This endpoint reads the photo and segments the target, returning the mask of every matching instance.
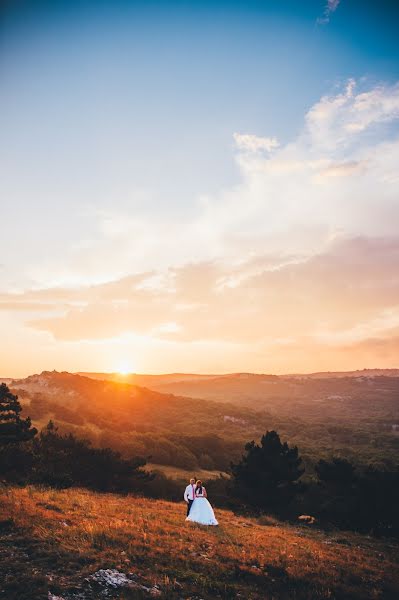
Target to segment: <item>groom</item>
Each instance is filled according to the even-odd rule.
[[[195,498],[195,479],[191,477],[189,485],[188,484],[186,488],[184,494],[184,500],[186,501],[187,505],[187,516],[189,515],[192,504]]]

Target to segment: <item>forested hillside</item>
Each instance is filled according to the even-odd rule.
[[[267,430],[275,429],[291,443],[298,445],[310,472],[317,459],[340,455],[357,463],[390,466],[396,464],[399,447],[399,378],[383,376],[312,379],[290,379],[273,376],[243,374],[158,385],[159,392],[127,383],[96,379],[67,373],[46,372],[10,383],[13,391],[19,395],[25,411],[39,429],[51,419],[63,430],[90,439],[95,446],[115,448],[126,455],[151,456],[151,462],[178,467],[228,470],[231,461],[240,457],[244,443],[250,439],[257,439]]]

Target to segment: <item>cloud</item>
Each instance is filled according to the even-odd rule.
[[[283,364],[302,369],[306,356],[317,356],[318,368],[336,368],[351,355],[372,362],[372,350],[384,347],[385,357],[394,346],[388,342],[398,325],[399,268],[399,239],[397,234],[399,185],[397,158],[399,154],[399,83],[369,87],[349,79],[341,88],[317,100],[304,116],[303,127],[296,136],[279,146],[274,138],[234,133],[239,183],[215,195],[198,197],[191,212],[179,217],[104,209],[94,213],[98,235],[69,251],[62,262],[50,259],[34,266],[30,274],[37,287],[17,294],[0,294],[0,312],[17,314],[28,329],[72,345],[82,341],[112,343],[124,336],[141,336],[155,344],[172,344],[176,352],[202,343],[208,362],[223,360],[211,352],[225,351],[239,363],[245,357],[259,363],[267,355],[276,369]],[[354,360],[350,367],[362,366]]]
[[[272,137],[261,137],[251,134],[244,134],[234,133],[233,135],[237,148],[242,151],[255,152],[265,151],[270,152],[279,146],[278,138]]]
[[[320,170],[319,175],[320,178],[341,177],[350,177],[354,175],[361,175],[367,168],[367,161],[349,161],[347,162],[331,164],[325,168]]]
[[[329,150],[349,148],[356,143],[363,142],[364,138],[359,135],[372,127],[384,123],[388,123],[399,118],[399,82],[389,86],[377,86],[370,90],[356,93],[356,82],[352,79],[347,82],[343,92],[330,96],[323,96],[308,112],[306,116],[306,127],[305,132],[310,138],[313,145],[321,150]]]
[[[372,338],[386,338],[394,327],[399,327],[399,279],[397,266],[399,262],[399,238],[336,238],[323,252],[307,257],[258,256],[233,267],[219,262],[190,263],[182,267],[169,269],[162,276],[163,285],[159,287],[141,287],[149,274],[74,290],[54,290],[53,314],[46,314],[52,290],[40,290],[19,295],[16,310],[23,301],[31,311],[33,304],[44,316],[27,319],[31,328],[49,333],[58,340],[73,341],[113,339],[129,333],[182,343],[211,342],[240,344],[242,348],[248,345],[305,347],[309,349],[324,346],[337,349]],[[6,301],[8,311],[14,295],[1,296],[0,308]],[[63,305],[56,305],[62,297]]]
[[[218,193],[187,200],[190,210],[178,216],[159,211],[125,210],[110,206],[92,212],[92,226],[98,231],[91,238],[75,247],[67,248],[62,260],[50,256],[30,266],[28,271],[29,279],[36,282],[36,287],[60,287],[102,283],[145,271],[161,272],[171,267],[183,266],[188,262],[198,263],[220,259],[229,264],[235,264],[257,255],[298,256],[320,252],[332,238],[343,233],[349,236],[376,236],[393,235],[396,231],[395,222],[399,218],[397,157],[399,152],[399,139],[397,123],[399,102],[399,84],[366,87],[351,80],[333,94],[325,95],[310,107],[298,135],[277,147],[274,139],[245,134],[235,134],[236,149],[235,158],[240,178],[237,184]]]
[[[327,0],[327,3],[324,8],[323,16],[318,18],[316,21],[316,24],[321,25],[325,25],[329,23],[331,15],[335,12],[338,7],[339,3],[340,5],[340,0]]]

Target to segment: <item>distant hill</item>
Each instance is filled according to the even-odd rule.
[[[237,373],[192,379],[192,374],[182,380],[170,381],[179,375],[142,376],[152,378],[152,389],[123,381],[95,378],[66,372],[44,371],[43,373],[12,381],[11,387],[19,390],[22,397],[29,401],[33,409],[40,399],[58,406],[57,414],[63,409],[77,410],[97,424],[104,421],[111,427],[114,419],[118,421],[123,413],[131,424],[155,432],[164,426],[173,431],[182,431],[185,427],[190,428],[190,421],[196,423],[198,428],[206,423],[207,431],[228,428],[228,423],[238,425],[241,421],[247,427],[259,411],[273,415],[310,419],[317,418],[322,413],[324,417],[345,418],[349,409],[352,417],[360,419],[366,416],[377,418],[398,408],[399,377],[382,375],[335,377],[333,373],[328,377],[281,376],[244,373]],[[213,424],[207,422],[210,412],[214,415]],[[105,408],[107,414],[101,414]]]
[[[162,377],[176,377],[180,375],[154,376],[151,388],[108,379],[95,378],[64,372],[47,371],[26,378],[14,380],[8,385],[19,395],[26,415],[30,415],[36,427],[42,428],[51,418],[62,431],[90,439],[97,447],[109,446],[122,452],[125,456],[138,455],[149,457],[149,462],[187,470],[196,469],[228,471],[231,462],[241,456],[245,442],[258,439],[268,430],[276,429],[283,439],[298,446],[311,466],[317,458],[328,458],[335,454],[365,464],[396,465],[399,446],[399,377],[383,375],[359,376],[295,377],[242,373],[214,376],[165,382]]]
[[[127,456],[138,455],[150,458],[151,462],[185,469],[196,468],[225,471],[233,458],[237,458],[248,436],[258,438],[267,428],[270,415],[228,404],[195,399],[169,393],[163,393],[129,383],[91,378],[66,372],[44,371],[43,373],[12,381],[9,388],[20,397],[25,414],[30,416],[35,426],[41,429],[52,419],[63,433],[72,433],[79,437],[89,438],[95,446],[115,448]]]
[[[47,418],[53,416],[59,420],[81,425],[82,421],[119,432],[132,430],[157,432],[166,428],[170,431],[183,432],[192,430],[194,422],[199,428],[206,418],[207,430],[214,430],[223,423],[226,412],[226,406],[204,401],[199,402],[183,396],[178,396],[171,393],[163,393],[144,387],[124,382],[91,378],[66,372],[45,371],[40,374],[36,374],[23,379],[11,380],[10,385],[11,389],[20,395],[22,401],[29,409],[34,420],[38,413]],[[237,419],[245,416],[248,425],[248,412],[244,414],[236,409],[227,414]],[[209,413],[212,413],[212,422],[208,423]],[[76,423],[74,419],[68,420],[72,415],[80,422]]]
[[[318,372],[306,374],[294,374],[284,375],[284,377],[291,378],[309,378],[316,379],[337,378],[356,377],[354,378],[371,377],[394,377],[399,378],[399,369],[395,368],[390,369],[365,369],[352,371],[332,372]]]
[[[215,375],[193,374],[180,373],[160,374],[155,375],[149,374],[141,374],[131,373],[124,375],[119,373],[83,372],[78,372],[77,375],[88,377],[95,379],[123,382],[146,387],[153,387],[157,385],[172,383],[182,381],[212,379],[216,376]]]
[[[397,404],[397,396],[399,389],[399,377],[382,375],[374,376],[342,376],[316,377],[300,376],[296,377],[248,374],[233,374],[204,380],[192,380],[158,384],[153,386],[156,391],[222,402],[229,402],[244,407],[267,410],[275,414],[303,417],[320,415],[321,406],[324,415],[336,417],[342,414],[342,409],[351,407],[361,419],[364,410],[370,411],[376,416],[380,409],[384,407],[388,410],[394,409]],[[378,400],[378,404],[369,404]]]
[[[334,371],[306,373],[286,374],[280,375],[243,372],[222,374],[168,373],[170,374],[143,374],[131,373],[124,375],[114,372],[78,372],[77,374],[95,379],[116,381],[129,383],[142,386],[155,388],[159,386],[181,382],[206,381],[231,380],[273,381],[289,379],[319,379],[342,378],[353,377],[351,378],[374,377],[395,377],[399,378],[399,369],[377,369],[366,369],[351,371]]]

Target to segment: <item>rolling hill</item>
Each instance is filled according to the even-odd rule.
[[[150,431],[157,433],[166,428],[170,431],[194,434],[194,421],[196,430],[200,431],[202,425],[206,425],[208,432],[215,432],[222,427],[229,432],[242,428],[243,422],[248,431],[257,426],[259,415],[252,411],[243,410],[228,404],[190,398],[186,396],[160,392],[144,387],[122,382],[94,379],[66,372],[44,371],[43,373],[12,381],[10,387],[20,398],[33,420],[54,418],[66,423],[80,426],[84,424],[110,429],[121,433],[125,431]]]
[[[151,457],[150,462],[184,469],[227,470],[231,461],[239,457],[246,442],[260,437],[266,430],[275,429],[290,443],[298,445],[309,467],[320,457],[327,458],[333,454],[340,455],[356,462],[389,466],[396,464],[399,445],[399,378],[386,376],[318,378],[295,379],[270,375],[239,374],[154,384],[155,390],[125,382],[94,378],[74,374],[45,371],[41,374],[11,381],[10,387],[21,398],[25,414],[29,414],[37,427],[43,427],[51,418],[64,431],[88,438],[97,446],[117,449],[127,456],[138,455]]]
[[[164,393],[194,398],[211,400],[219,403],[226,402],[242,407],[265,411],[275,415],[296,416],[300,418],[312,418],[320,413],[333,419],[340,418],[346,411],[350,411],[352,418],[360,419],[366,417],[388,419],[387,424],[393,415],[395,425],[399,407],[399,370],[369,369],[345,373],[316,373],[308,375],[298,375],[280,376],[264,374],[234,373],[225,375],[203,376],[190,375],[180,378],[179,374],[169,375],[155,375],[147,376],[135,375],[125,376],[130,380],[134,378],[151,378],[151,389]],[[103,373],[103,380],[115,377],[121,379],[121,376]],[[100,378],[100,374],[96,374],[96,378]]]
[[[126,456],[136,455],[150,457],[153,463],[188,469],[193,467],[209,470],[227,470],[231,459],[238,456],[248,436],[257,437],[267,428],[268,414],[240,408],[226,403],[218,403],[162,393],[126,383],[94,379],[64,372],[46,372],[11,382],[10,387],[20,398],[25,414],[31,416],[34,425],[40,428],[46,425],[51,418],[63,433],[71,433],[91,440],[95,446],[104,447],[108,446],[120,451]]]
[[[213,379],[216,375],[178,373],[160,374],[138,374],[134,373],[124,374],[118,373],[90,372],[78,372],[77,375],[88,377],[101,380],[108,380],[128,383],[140,386],[149,387],[154,387],[159,385],[184,381],[196,380]]]

